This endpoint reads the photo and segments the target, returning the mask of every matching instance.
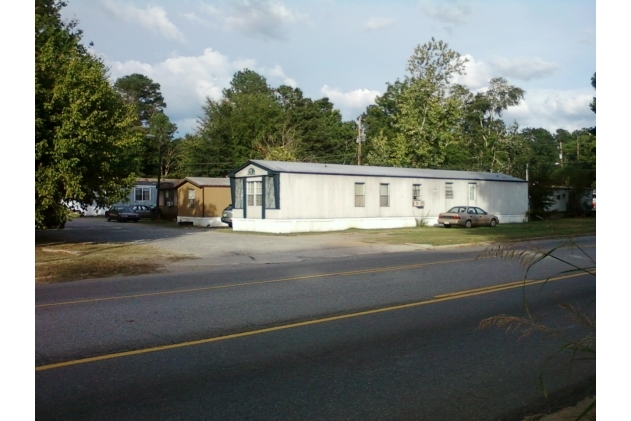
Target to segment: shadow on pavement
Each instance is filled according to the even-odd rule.
[[[142,241],[147,241],[179,237],[210,229],[188,226],[180,226],[173,222],[160,222],[142,221],[137,223],[131,222],[107,222],[104,217],[85,217],[66,222],[65,229],[35,230],[35,245],[55,243],[81,243],[85,242],[100,243],[116,243]],[[219,230],[224,230],[224,228],[213,228]]]

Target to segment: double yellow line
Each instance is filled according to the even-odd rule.
[[[585,272],[538,280],[525,280],[507,283],[493,286],[455,292],[436,296],[428,300],[370,310],[329,317],[277,326],[199,340],[135,350],[64,362],[34,367],[36,372],[58,368],[111,359],[137,355],[216,342],[273,332],[346,319],[399,310],[479,295],[550,282],[576,277],[585,276]]]

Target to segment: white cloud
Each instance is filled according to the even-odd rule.
[[[189,21],[199,23],[205,26],[215,26],[197,16],[195,13],[191,12],[192,13],[181,13],[180,15]]]
[[[364,29],[369,32],[376,31],[380,30],[393,25],[397,19],[387,18],[371,18],[364,22]]]
[[[275,39],[278,40],[287,40],[287,27],[305,20],[306,16],[300,13],[292,11],[279,1],[263,0],[237,0],[229,3],[228,9],[224,10],[217,9],[211,6],[203,5],[203,10],[209,15],[223,20],[225,24],[226,29],[240,32],[248,36],[265,40]]]
[[[437,4],[429,0],[420,0],[419,5],[424,12],[429,16],[443,22],[454,24],[459,24],[466,23],[468,18],[471,14],[471,8],[467,1],[450,1],[441,0]]]
[[[282,84],[287,85],[293,87],[297,87],[297,82],[293,79],[288,77],[284,72],[280,65],[277,65],[270,69],[263,69],[263,73],[274,78],[282,79]]]
[[[515,120],[519,123],[521,128],[530,127],[541,127],[553,132],[560,128],[570,131],[596,126],[595,114],[590,111],[589,104],[592,100],[593,94],[588,88],[573,90],[550,90],[534,89],[526,93],[525,99],[519,106],[510,108],[504,113],[504,120],[509,122]]]
[[[228,87],[233,76],[237,71],[248,68],[256,71],[256,62],[252,60],[232,60],[218,52],[209,48],[200,56],[175,56],[155,64],[142,63],[138,61],[113,62],[105,60],[109,67],[112,80],[134,73],[139,73],[143,74],[160,84],[162,93],[167,103],[166,114],[175,122],[182,121],[188,127],[195,127],[192,122],[203,113],[202,107],[205,103],[207,97],[217,100],[222,97],[222,90]],[[180,134],[186,128],[179,125]]]
[[[366,89],[358,89],[348,92],[343,92],[336,88],[331,88],[327,85],[324,85],[320,90],[321,93],[330,99],[337,109],[341,111],[344,119],[352,119],[364,112],[367,107],[375,103],[375,98],[382,93],[378,91]]]
[[[519,57],[514,59],[498,58],[492,60],[491,65],[494,71],[505,77],[513,77],[522,80],[527,81],[535,79],[543,78],[552,74],[561,68],[558,64],[551,62],[547,62],[538,57],[532,58]]]
[[[140,25],[142,28],[150,30],[158,35],[168,39],[175,39],[184,42],[186,38],[168,18],[166,12],[162,7],[156,6],[148,6],[143,10],[131,4],[122,4],[116,3],[110,0],[106,0],[102,4],[105,10],[111,16],[115,18],[126,22]]]
[[[492,77],[489,67],[486,63],[476,61],[474,57],[468,54],[461,56],[469,61],[465,65],[465,69],[466,75],[457,75],[452,79],[452,83],[462,84],[466,86],[471,90],[475,92],[481,91],[488,87],[489,82]]]

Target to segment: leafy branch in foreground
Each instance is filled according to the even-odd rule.
[[[477,258],[501,258],[507,260],[517,260],[524,271],[523,299],[526,317],[501,314],[484,319],[478,324],[478,329],[496,328],[515,333],[521,332],[520,340],[536,332],[551,336],[560,340],[562,344],[556,352],[547,358],[541,369],[539,377],[540,385],[545,397],[548,398],[543,378],[543,372],[546,364],[562,353],[569,351],[572,355],[570,367],[575,360],[596,360],[596,315],[582,310],[577,306],[567,303],[558,303],[565,312],[565,317],[571,321],[586,328],[589,333],[579,338],[567,337],[561,328],[549,326],[536,320],[531,313],[526,299],[525,290],[528,283],[527,278],[529,273],[534,266],[547,258],[563,263],[570,268],[559,273],[563,275],[584,273],[595,277],[596,269],[596,261],[584,249],[570,238],[561,244],[549,250],[545,250],[539,246],[534,245],[525,247],[516,245],[505,246],[501,245],[489,248]],[[576,251],[590,263],[587,267],[580,267],[569,261],[552,253],[561,249],[568,249]],[[578,416],[577,420],[583,419],[595,409],[596,404],[595,400]],[[542,288],[552,278],[548,277],[544,282]]]

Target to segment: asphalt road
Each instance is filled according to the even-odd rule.
[[[481,319],[499,314],[523,315],[524,288],[510,283],[521,280],[524,274],[516,262],[493,259],[476,260],[479,250],[455,250],[362,256],[339,259],[313,259],[299,263],[228,267],[187,274],[170,274],[36,286],[36,419],[215,419],[222,420],[251,419],[457,419],[462,420],[493,419],[541,399],[539,376],[542,363],[559,348],[560,341],[537,334],[518,341],[519,336],[494,329],[476,330]],[[583,333],[581,326],[564,318],[558,301],[577,303],[585,310],[595,310],[595,277],[587,275],[557,280],[524,289],[533,315],[571,337]],[[542,375],[549,392],[562,389],[595,374],[595,362],[574,363],[570,372],[567,357],[560,356],[547,365]],[[544,279],[566,268],[548,257],[530,274],[529,279]],[[577,253],[561,252],[557,255],[585,267],[590,261]],[[595,238],[585,238],[586,250],[595,260]]]

